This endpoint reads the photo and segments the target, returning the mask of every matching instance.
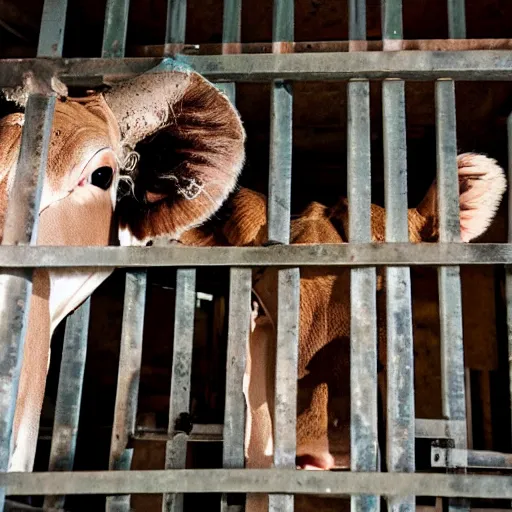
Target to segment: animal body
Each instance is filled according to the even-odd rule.
[[[266,197],[242,187],[232,194],[222,209],[228,214],[208,222],[232,192],[243,164],[245,134],[236,110],[214,86],[195,73],[161,69],[115,86],[106,92],[82,98],[60,98],[57,103],[40,212],[38,245],[107,245],[115,242],[115,230],[122,245],[145,245],[161,237],[196,246],[257,246],[266,242]],[[303,469],[324,469],[348,464],[348,429],[338,428],[336,443],[329,434],[329,400],[334,388],[346,398],[338,407],[338,425],[347,425],[349,408],[348,359],[350,312],[349,270],[306,268],[301,270],[298,386],[297,463]],[[49,357],[51,335],[58,323],[92,293],[110,273],[107,269],[41,270],[34,272],[34,289],[16,410],[10,470],[32,471]],[[268,467],[272,459],[273,370],[277,303],[275,269],[254,271],[253,287],[263,313],[252,320],[245,394],[247,401],[246,455],[248,467]],[[465,154],[458,157],[462,241],[467,242],[485,232],[505,191],[504,173],[494,161],[481,155]],[[291,244],[344,243],[348,242],[348,203],[344,198],[331,208],[314,202],[292,222]],[[0,121],[0,221],[4,216],[20,144],[23,114],[13,114]],[[408,210],[410,241],[414,242],[437,240],[436,188],[434,184],[418,207]],[[384,240],[385,211],[372,205],[372,238],[376,243]],[[116,200],[122,169],[129,177],[129,189]],[[254,511],[265,507],[255,501]],[[385,329],[379,325],[380,339]],[[384,286],[380,275],[379,290]]]

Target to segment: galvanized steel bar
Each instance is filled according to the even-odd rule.
[[[448,20],[448,30],[450,39],[466,39],[466,27],[465,4],[465,0],[447,0]]]
[[[122,58],[125,54],[125,49],[127,28],[129,11],[129,0],[107,0],[102,51],[102,58]]]
[[[367,39],[366,18],[366,0],[349,0],[349,40],[354,41],[363,41]]]
[[[165,42],[167,44],[179,44],[185,42],[186,24],[187,0],[168,0],[167,19]]]
[[[250,332],[251,312],[252,269],[230,268],[230,287],[226,376],[226,390],[223,435],[223,468],[243,468],[245,461],[244,443],[245,421],[246,416],[243,386]],[[223,495],[221,501],[221,511],[226,512],[232,509],[228,503],[229,496]]]
[[[109,470],[130,470],[133,452],[133,448],[129,448],[130,438],[135,431],[142,352],[143,329],[147,281],[147,274],[146,270],[126,272],[121,339],[115,407],[109,459]],[[123,58],[125,54],[125,47],[129,9],[129,0],[108,0],[107,4],[102,52],[102,58]],[[130,512],[130,495],[117,495],[106,497],[106,512]]]
[[[188,419],[190,403],[190,394],[193,338],[196,297],[195,293],[196,271],[192,269],[178,269],[176,279],[176,301],[173,350],[168,432],[170,440],[166,443],[166,452],[165,469],[179,469],[185,467],[187,450],[187,444],[189,431],[183,429],[182,423],[188,423]],[[183,494],[165,494],[162,507],[163,512],[177,512],[183,510]]]
[[[292,148],[292,115],[293,95],[291,84],[284,82],[275,82],[271,92],[271,120],[270,135],[271,139],[270,160],[270,168],[268,210],[269,219],[268,228],[268,239],[270,243],[288,244],[290,235],[291,172]]]
[[[223,441],[223,468],[243,468],[245,461],[244,451],[245,431],[245,398],[243,392],[243,382],[249,338],[251,299],[252,273],[250,269],[230,268],[230,291],[226,383]],[[242,4],[241,0],[224,0],[223,25],[223,50],[233,48],[234,43],[241,43],[241,22]],[[236,98],[236,84],[232,82],[217,83],[218,86],[234,105]],[[221,512],[238,512],[239,507],[230,503],[230,496],[224,493],[221,497]]]
[[[274,80],[347,80],[353,78],[364,78],[376,80],[391,78],[428,81],[449,77],[455,80],[476,81],[512,81],[512,50],[471,50],[467,51],[407,51],[385,52],[381,51],[271,54],[203,55],[180,55],[179,65],[185,64],[212,81],[266,82]],[[145,57],[118,59],[83,58],[65,59],[0,59],[0,87],[14,87],[22,84],[27,73],[58,77],[67,85],[95,87],[125,79],[144,72],[156,72],[151,70],[162,62],[162,58]],[[177,62],[168,58],[169,68]]]
[[[37,241],[37,222],[48,153],[55,102],[55,96],[47,96],[40,94],[30,94],[27,103],[19,157],[11,191],[5,220],[2,245],[26,245]],[[0,327],[0,471],[7,471],[9,462],[13,422],[26,332],[28,320],[32,286],[30,270],[6,270],[0,277],[0,309],[2,321]],[[4,489],[0,488],[0,510],[4,505]]]
[[[142,271],[126,273],[124,303],[116,399],[111,441],[109,465],[109,470],[130,470],[132,461],[133,449],[130,445],[131,437],[135,431],[142,353],[143,332],[147,281],[147,271]],[[130,495],[125,495],[107,496],[106,511],[111,512],[130,511]]]
[[[508,265],[505,267],[506,275],[506,279],[505,283],[506,287],[507,327],[508,343],[509,378],[509,394],[511,421],[512,426],[512,266]],[[508,183],[512,183],[512,114],[509,114],[507,121],[508,149]],[[508,210],[508,242],[512,244],[512,194],[509,193]]]
[[[453,265],[438,268],[440,316],[442,408],[444,419],[466,421],[466,410],[461,293],[460,270],[458,266]],[[441,242],[460,242],[460,215],[456,136],[455,89],[454,81],[449,80],[436,81],[436,125],[437,145],[439,224],[439,238]],[[450,500],[448,506],[450,510],[469,510],[469,503],[463,500]],[[467,449],[467,435],[465,429],[458,437],[453,436],[456,448]]]
[[[241,24],[242,4],[242,0],[224,0],[223,23],[223,28],[222,43],[239,43],[241,40]]]
[[[273,435],[274,439],[274,467],[282,469],[296,467],[296,418],[298,347],[298,335],[300,288],[300,276],[298,268],[278,270],[278,290],[276,373]],[[271,98],[270,157],[268,213],[268,243],[288,244],[290,240],[290,224],[293,99],[292,84],[281,81],[276,81],[272,84]],[[287,43],[292,42],[294,38],[294,0],[274,0],[272,33],[273,51],[279,53],[287,51]],[[275,496],[269,496],[269,512],[294,512],[294,496],[280,494]]]
[[[54,420],[50,454],[49,471],[69,471],[73,469],[79,420],[83,381],[87,350],[87,344],[90,310],[90,299],[88,299],[78,309],[67,318],[64,337]],[[50,509],[64,508],[65,496],[60,496],[46,496],[43,507]]]
[[[382,22],[382,38],[384,41],[389,40],[403,40],[402,7],[402,0],[382,0],[381,4],[382,10],[382,14],[381,18]]]
[[[351,441],[351,471],[378,471],[377,390],[377,349],[376,326],[376,271],[374,267],[368,268],[352,268],[351,273],[351,307],[350,342],[351,348],[350,365],[351,413],[350,437]],[[371,163],[369,95],[369,81],[354,81],[348,83],[348,134],[347,149],[349,216],[349,237],[350,245],[371,242],[370,206],[371,202]],[[352,496],[351,505],[353,511],[379,511],[380,498],[372,493],[371,495]]]
[[[69,471],[73,469],[76,446],[82,391],[87,349],[87,344],[90,310],[90,299],[87,299],[74,313],[67,318],[63,343],[60,369],[49,462],[49,471]],[[67,0],[46,0],[44,5],[38,51],[38,57],[62,57],[67,5]],[[45,508],[63,508],[65,503],[65,496],[46,496],[44,503]]]
[[[437,496],[492,499],[512,499],[512,476],[488,475],[455,475],[424,473],[408,473],[398,474],[367,472],[356,473],[352,472],[300,471],[292,469],[198,469],[192,470],[150,470],[122,472],[98,471],[94,472],[36,473],[0,473],[0,486],[5,487],[9,495],[76,494],[108,494],[117,493],[158,494],[163,492],[180,493],[232,493],[242,492],[259,493],[316,494],[334,497],[373,493],[385,496],[399,496],[408,493],[418,496]]]
[[[415,472],[415,419],[414,396],[414,362],[411,299],[411,286],[410,269],[406,267],[386,267],[387,356],[387,469],[392,472]],[[384,150],[385,195],[386,219],[386,242],[409,242],[408,223],[406,124],[405,111],[405,83],[400,80],[385,80],[382,86]],[[391,498],[388,502],[388,509],[402,512],[415,510],[415,496],[408,495],[402,498]]]
[[[223,440],[223,463],[225,468],[242,468],[244,463],[245,400],[242,388],[246,362],[246,354],[250,331],[251,311],[252,269],[231,268],[230,273],[230,287],[228,333],[227,365],[226,376],[226,400],[224,417]]]
[[[277,245],[269,247],[154,247],[60,247],[56,246],[42,247],[0,247],[0,268],[50,268],[117,267],[136,268],[140,267],[227,266],[249,267],[264,266],[288,267],[294,266],[387,266],[492,265],[512,265],[512,244],[489,244],[423,243],[412,244],[394,243],[369,243],[365,244]]]
[[[45,0],[43,8],[37,53],[38,57],[62,57],[67,7],[67,0]]]

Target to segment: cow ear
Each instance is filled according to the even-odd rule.
[[[457,156],[459,184],[461,241],[469,242],[483,234],[489,226],[495,215],[507,186],[504,170],[494,160],[484,155],[472,153],[464,153]],[[416,210],[424,220],[426,226],[437,232],[438,217],[437,206],[437,187],[434,183]]]
[[[122,136],[122,144],[128,148],[128,170],[124,190],[121,184],[117,211],[120,227],[121,244],[145,244],[159,237],[178,239],[183,232],[204,222],[216,212],[235,186],[244,161],[245,133],[239,116],[229,99],[212,84],[196,73],[183,71],[168,71],[144,74],[105,93],[105,98],[118,122]]]

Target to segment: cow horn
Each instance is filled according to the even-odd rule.
[[[190,227],[200,224],[214,213],[234,188],[244,161],[245,134],[239,115],[227,97],[217,88],[196,72],[181,68],[168,59],[155,68],[126,82],[114,86],[103,94],[119,125],[123,145],[136,151],[141,157],[134,175],[136,203],[118,205],[122,223],[138,241],[162,235],[176,237]]]

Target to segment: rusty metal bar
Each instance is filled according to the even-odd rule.
[[[4,226],[3,245],[19,245],[34,244],[37,239],[37,222],[45,172],[56,96],[48,96],[40,94],[31,94],[28,99],[19,157],[11,191]],[[26,332],[28,320],[32,285],[32,272],[28,270],[5,269],[0,278],[0,309],[2,321],[0,327],[0,471],[7,471],[11,448],[11,436]],[[4,489],[0,488],[0,510],[4,505]]]
[[[73,469],[80,412],[83,382],[87,350],[87,344],[90,310],[90,299],[88,299],[78,309],[67,318],[64,337],[55,412],[50,454],[49,471],[69,471]],[[65,502],[65,496],[46,496],[43,507],[50,509],[63,509]]]
[[[452,265],[438,268],[440,315],[441,347],[441,373],[443,418],[451,420],[466,421],[466,411],[461,293],[460,270],[458,266]],[[450,80],[438,80],[436,84],[436,115],[439,221],[439,237],[441,242],[460,242],[460,219],[458,169],[456,158],[456,133],[455,88],[454,82]],[[461,500],[450,500],[448,506],[450,510],[467,510],[469,506],[468,502]],[[467,449],[467,435],[465,429],[458,437],[453,436],[456,448]]]
[[[180,469],[185,467],[186,460],[188,436],[190,432],[189,412],[190,402],[190,389],[192,358],[195,306],[196,300],[195,293],[196,273],[195,269],[178,269],[176,279],[176,301],[174,335],[172,369],[168,431],[170,439],[166,445],[166,452],[165,469]],[[165,494],[162,507],[163,512],[180,512],[183,508],[183,494]]]
[[[374,266],[367,268],[352,268],[351,273],[351,334],[350,377],[351,399],[351,471],[378,471],[377,390],[377,349],[376,326],[376,271]],[[349,216],[349,237],[350,245],[371,242],[370,216],[371,194],[371,157],[370,136],[369,81],[349,81],[348,88],[348,134],[347,149]],[[363,511],[379,511],[379,497],[373,494],[352,497],[352,510]]]
[[[411,298],[411,286],[410,269],[406,267],[386,267],[387,356],[387,456],[386,463],[389,472],[415,472],[415,450],[414,365]],[[386,242],[409,242],[408,221],[406,125],[405,106],[405,83],[400,80],[385,80],[382,85],[384,153],[385,195],[386,219]],[[396,512],[413,512],[415,508],[415,496],[408,495],[400,498],[389,498],[388,503],[389,509]]]
[[[116,398],[114,418],[111,441],[109,465],[109,470],[130,470],[132,460],[133,448],[128,446],[135,429],[142,354],[143,331],[146,295],[147,277],[147,271],[139,271],[126,273],[124,303]],[[130,495],[125,495],[107,496],[106,507],[106,512],[113,512],[130,511]]]

